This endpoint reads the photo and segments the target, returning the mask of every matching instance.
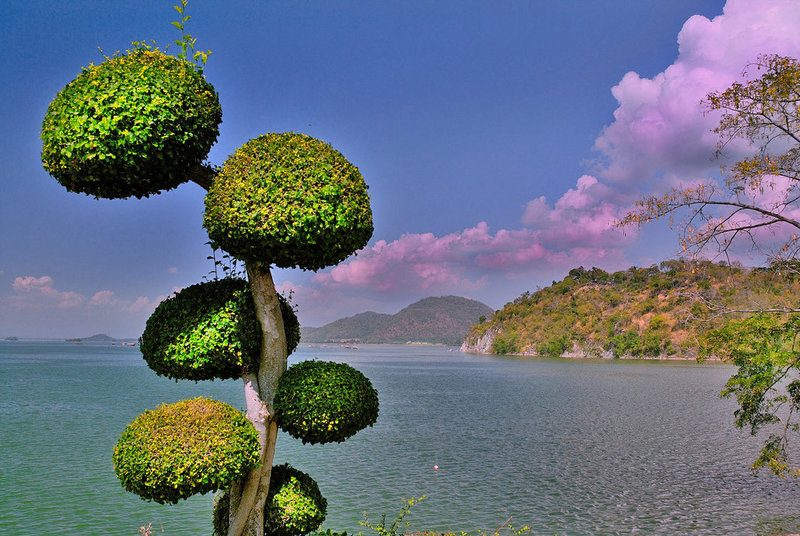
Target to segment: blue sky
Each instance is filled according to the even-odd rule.
[[[198,38],[197,47],[212,50],[205,74],[220,94],[223,116],[220,136],[209,157],[215,165],[249,139],[268,132],[301,131],[331,143],[360,168],[370,188],[375,226],[373,240],[357,257],[318,273],[279,269],[274,276],[280,290],[293,290],[303,324],[317,325],[365,310],[392,312],[424,296],[453,294],[476,298],[497,309],[523,292],[562,278],[574,265],[597,266],[611,270],[653,263],[673,256],[678,248],[677,234],[661,226],[623,232],[608,225],[642,195],[713,176],[720,163],[712,160],[714,117],[703,116],[699,101],[707,92],[726,88],[758,54],[775,52],[800,57],[800,4],[795,0],[629,0],[544,2],[447,0],[393,2],[191,1],[187,30]],[[2,22],[0,99],[0,336],[41,337],[85,336],[102,331],[116,337],[138,336],[154,306],[169,293],[199,281],[211,269],[202,222],[203,191],[193,183],[145,200],[98,200],[66,191],[40,167],[39,127],[49,101],[88,64],[102,61],[98,46],[107,54],[128,48],[131,41],[155,39],[162,48],[176,38],[174,1],[7,1]]]

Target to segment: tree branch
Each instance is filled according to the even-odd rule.
[[[193,169],[189,170],[188,175],[189,180],[197,184],[207,191],[209,190],[218,172],[214,167],[208,164],[201,164]]]

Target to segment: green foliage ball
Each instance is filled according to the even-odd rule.
[[[373,388],[368,378],[347,364],[321,361],[304,361],[289,368],[280,378],[273,403],[276,415],[276,421],[281,429],[305,443],[341,442],[363,429],[374,424],[378,418],[379,407],[377,391]]]
[[[188,180],[188,171],[200,165],[218,136],[222,114],[216,90],[189,63],[155,50],[138,48],[87,68],[58,94],[49,106],[42,125],[42,160],[45,170],[69,190],[104,198],[143,197],[173,188]]]
[[[244,374],[257,371],[259,366],[262,331],[258,321],[248,283],[243,279],[225,278],[193,285],[182,290],[176,295],[160,303],[148,320],[140,341],[140,349],[149,367],[157,373],[175,379],[199,380],[239,378]],[[300,329],[296,315],[286,300],[279,295],[287,339],[287,348],[290,354],[299,343]]]
[[[269,490],[264,511],[264,534],[271,536],[300,536],[317,529],[326,517],[327,501],[321,494],[316,482],[307,474],[284,464],[272,468]],[[230,501],[228,491],[216,500],[213,515],[215,535],[224,536],[228,533]]]
[[[242,478],[259,463],[259,441],[257,431],[241,412],[222,402],[200,397],[161,406],[138,416],[123,432],[114,449],[113,460],[116,475],[125,489],[138,495],[142,498],[160,503],[174,503],[196,494],[228,488],[232,482]]]
[[[204,224],[212,241],[221,248],[238,258],[285,268],[296,267],[314,270],[337,264],[366,244],[374,231],[367,187],[358,169],[328,144],[307,135],[291,133],[268,134],[249,141],[228,158],[206,196]]]

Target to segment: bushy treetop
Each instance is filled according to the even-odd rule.
[[[256,315],[254,303],[247,280],[232,278],[224,278],[193,285],[182,290],[175,296],[161,302],[148,320],[140,342],[141,351],[149,367],[159,374],[175,379],[200,380],[238,378],[244,374],[258,372],[262,331]],[[300,332],[297,317],[285,298],[278,295],[286,333],[288,354],[292,353],[299,342]]]
[[[115,472],[124,487],[144,499],[164,503],[175,503],[196,494],[225,489],[234,481],[243,478],[249,470],[258,465],[260,448],[257,431],[241,412],[227,404],[202,397],[170,404],[165,404],[154,410],[143,413],[127,426],[116,445],[113,456]]]
[[[379,411],[379,403],[377,393],[366,376],[347,364],[323,361],[304,361],[289,368],[280,378],[273,402],[278,426],[284,431],[306,443],[342,442],[364,428],[371,426],[376,422]]]
[[[317,483],[307,474],[294,468],[287,464],[272,467],[268,495],[264,507],[264,534],[271,536],[301,536],[317,529],[325,519],[327,508],[327,501],[321,494]],[[214,536],[227,536],[229,528],[230,495],[227,491],[216,500],[213,514]]]
[[[204,224],[212,241],[221,248],[240,259],[285,268],[297,267],[314,270],[337,264],[366,244],[374,231],[367,187],[358,169],[347,161],[343,155],[324,142],[303,134],[290,133],[268,134],[249,141],[228,158],[206,196]]]
[[[271,483],[267,499],[264,518],[265,524],[265,533],[274,536],[299,536],[317,529],[325,519],[327,508],[327,501],[322,495],[316,482],[307,474],[288,465],[288,464],[273,467],[271,478],[275,480],[275,486]]]
[[[109,58],[99,65],[91,65],[63,89],[50,104],[42,125],[42,160],[45,170],[69,190],[104,198],[146,197],[175,187],[188,180],[188,172],[202,164],[217,137],[222,115],[217,93],[191,63],[145,47],[138,47],[122,55]]]

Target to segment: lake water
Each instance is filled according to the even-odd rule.
[[[363,346],[356,351],[336,347],[300,348],[290,362],[314,358],[347,362],[369,376],[380,395],[381,411],[377,424],[341,444],[308,446],[283,435],[278,442],[276,462],[286,461],[315,477],[330,506],[324,528],[357,532],[364,510],[376,521],[383,512],[391,519],[407,498],[428,495],[407,517],[414,530],[494,530],[510,517],[514,526],[529,525],[534,535],[770,535],[800,532],[800,485],[762,473],[754,476],[748,468],[761,442],[732,427],[733,402],[716,396],[733,367],[685,363],[527,359],[464,355],[451,348],[415,346]],[[148,503],[123,490],[113,474],[110,453],[123,427],[138,414],[159,404],[203,394],[243,407],[240,382],[175,382],[160,378],[146,367],[137,348],[0,341],[0,535],[132,535],[150,521],[157,533],[171,536],[210,535],[211,496],[196,497],[172,507]]]

